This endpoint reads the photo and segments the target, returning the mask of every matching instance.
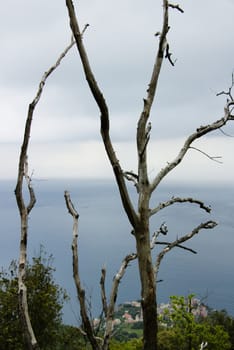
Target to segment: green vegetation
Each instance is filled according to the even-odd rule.
[[[115,340],[112,340],[110,347],[110,350],[142,350],[142,340],[140,339],[132,339],[132,340],[125,342],[119,342]]]
[[[167,309],[160,319],[166,321],[167,326],[162,326],[158,335],[159,350],[197,350],[202,342],[207,342],[208,345],[207,349],[218,350],[231,350],[231,345],[229,333],[225,328],[223,324],[215,324],[210,322],[210,317],[202,318],[194,312],[197,305],[192,303],[194,295],[190,295],[186,298],[181,296],[175,296],[171,297],[171,310]]]
[[[48,257],[41,247],[39,255],[33,258],[32,264],[28,264],[27,269],[26,283],[28,290],[28,302],[31,321],[41,348],[45,350],[55,349],[55,346],[59,339],[59,328],[62,322],[62,310],[63,304],[66,299],[66,292],[56,284],[53,277],[54,268],[52,266],[53,261],[52,256]],[[17,264],[13,260],[8,271],[2,270],[0,273],[0,341],[1,349],[8,350],[24,350],[24,342],[19,315],[18,300]]]
[[[122,323],[119,326],[115,327],[114,335],[114,339],[120,341],[118,342],[123,342],[134,338],[138,338],[142,337],[143,333],[142,331],[143,327],[143,326],[142,322],[136,322],[138,323],[130,324],[126,323]]]
[[[48,255],[41,249],[39,255],[33,258],[32,263],[27,265],[27,280],[29,309],[32,322],[39,343],[42,350],[89,350],[90,346],[80,332],[78,328],[62,324],[62,310],[63,304],[67,297],[65,291],[56,284],[53,277],[54,269],[52,265],[53,257]],[[207,350],[234,350],[234,321],[225,310],[217,311],[207,308],[208,314],[202,316],[197,310],[201,305],[194,298],[194,294],[187,297],[172,296],[168,307],[164,307],[159,316],[158,346],[160,350],[198,350],[201,342],[208,342]],[[17,265],[14,260],[7,271],[3,270],[0,273],[0,350],[24,350],[24,346],[18,308],[18,298]],[[143,324],[140,318],[141,312],[140,306],[136,303],[126,303],[119,306],[114,317],[119,320],[114,328],[114,335],[110,345],[110,350],[142,350],[142,330]],[[125,319],[126,314],[130,317],[130,321]]]
[[[160,350],[199,350],[201,342],[208,342],[206,349],[219,350],[217,349],[228,350],[234,350],[234,320],[224,311],[215,311],[208,308],[200,302],[192,294],[187,297],[179,296],[172,296],[168,307],[163,308],[159,318],[159,323],[158,342]],[[122,319],[122,323],[114,328],[114,339],[111,345],[111,350],[120,349],[142,349],[142,322],[126,323],[122,317],[126,311],[134,318],[139,312],[139,308],[130,304],[124,304],[119,306],[115,317]],[[132,339],[134,335],[137,339]]]

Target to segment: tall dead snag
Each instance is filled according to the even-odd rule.
[[[27,251],[28,229],[28,221],[29,215],[35,204],[36,199],[30,176],[28,174],[28,155],[27,157],[30,135],[34,111],[40,99],[47,79],[59,65],[67,53],[74,44],[73,38],[70,44],[64,51],[53,66],[46,72],[44,74],[39,84],[38,90],[35,97],[31,103],[29,104],[27,117],[24,132],[24,136],[19,159],[17,183],[15,190],[15,194],[19,212],[21,221],[21,229],[20,248],[19,259],[18,282],[19,308],[23,328],[23,332],[25,337],[28,350],[40,349],[35,336],[30,319],[27,300],[27,288],[25,283],[26,273]],[[25,180],[29,195],[29,203],[26,205],[23,194],[24,180]]]
[[[157,213],[162,207],[157,206],[151,210],[150,205],[150,201],[152,194],[160,183],[170,171],[180,164],[186,154],[192,147],[192,143],[197,139],[212,131],[219,129],[229,121],[234,119],[231,110],[233,106],[233,100],[227,102],[224,112],[224,117],[211,124],[199,127],[196,131],[187,138],[176,158],[161,169],[152,181],[149,180],[147,162],[147,148],[150,138],[151,124],[149,120],[152,105],[154,100],[163,61],[166,58],[173,67],[174,65],[169,48],[169,44],[167,41],[167,35],[169,28],[169,9],[176,10],[183,12],[179,5],[170,4],[168,0],[162,0],[163,6],[163,22],[161,32],[156,34],[159,36],[159,42],[151,77],[148,87],[147,94],[143,101],[143,109],[138,121],[136,138],[138,158],[138,169],[137,174],[130,171],[124,172],[116,155],[111,140],[109,132],[109,110],[102,92],[99,87],[90,65],[83,41],[82,33],[80,31],[72,0],[66,0],[66,4],[70,21],[70,26],[76,42],[77,47],[87,82],[99,109],[100,113],[101,129],[101,134],[105,148],[107,154],[115,176],[123,206],[132,228],[132,233],[135,237],[137,250],[137,255],[141,285],[141,301],[143,313],[143,330],[144,350],[157,350],[157,344],[156,338],[157,328],[156,280],[156,269],[152,260],[151,251],[151,244],[149,224],[151,216]],[[138,202],[137,209],[135,209],[126,186],[125,180],[133,181],[138,193]],[[167,202],[164,207],[179,202],[197,202],[191,198],[183,199],[177,198]],[[211,228],[216,225],[209,223],[202,228]],[[170,243],[170,250],[174,245],[174,243]],[[202,202],[197,201],[198,205]]]
[[[135,253],[127,255],[123,260],[121,266],[116,274],[113,279],[112,287],[110,295],[109,302],[107,300],[105,285],[106,268],[102,268],[100,282],[102,301],[103,310],[105,318],[105,328],[104,335],[103,339],[98,338],[95,334],[92,321],[89,317],[86,304],[85,291],[81,283],[79,271],[78,246],[78,223],[79,215],[74,206],[71,200],[69,192],[65,190],[64,194],[66,206],[70,215],[73,217],[73,229],[72,250],[73,272],[73,277],[75,284],[78,298],[80,306],[80,311],[82,322],[82,326],[84,330],[83,334],[88,338],[93,349],[94,350],[108,350],[112,334],[113,327],[114,313],[117,297],[119,284],[129,264],[132,260],[136,259],[137,255]]]
[[[77,294],[80,306],[80,312],[82,320],[84,330],[88,339],[89,339],[91,345],[93,349],[102,349],[97,339],[94,334],[92,323],[88,315],[86,304],[85,291],[82,287],[79,274],[78,246],[78,220],[79,216],[70,198],[69,192],[65,190],[64,195],[66,204],[68,211],[73,217],[73,235],[72,246],[73,276],[77,292]]]

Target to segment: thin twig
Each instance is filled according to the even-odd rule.
[[[171,59],[172,54],[169,49],[169,45],[167,42],[166,49],[165,58],[167,58],[173,67],[175,64],[176,60],[174,61],[172,61],[172,57]]]
[[[189,149],[193,149],[201,153],[207,157],[211,160],[221,164],[224,162],[217,160],[220,159],[222,158],[222,156],[211,156],[205,152],[195,147],[191,146],[190,145]]]
[[[139,191],[139,187],[138,184],[139,178],[137,174],[136,174],[132,171],[125,171],[123,174],[125,178],[129,181],[133,182],[135,187],[136,187],[137,192]]]
[[[234,135],[229,134],[225,132],[220,128],[219,131],[226,136],[229,137],[233,138],[234,136]]]
[[[189,248],[185,246],[178,244],[177,244],[174,246],[188,251],[194,254],[197,254],[197,252],[191,248]],[[157,241],[156,244],[159,245],[165,245],[167,246],[171,244],[170,242],[162,241]]]
[[[228,91],[222,91],[216,94],[216,96],[227,95],[230,99],[232,102],[234,99],[232,95],[232,89],[234,86],[234,73],[232,73],[231,84],[229,88],[228,87]]]
[[[231,114],[230,109],[234,104],[234,101],[228,101],[224,109],[224,117],[221,118],[211,124],[205,125],[206,126],[201,126],[185,140],[184,145],[183,145],[175,159],[171,162],[167,163],[167,165],[159,171],[155,178],[152,182],[151,187],[151,194],[166,175],[170,172],[181,163],[188,151],[191,147],[191,145],[194,141],[211,132],[218,129],[222,128],[229,121],[234,120],[234,116]]]
[[[176,9],[182,13],[184,13],[184,11],[180,6],[179,4],[176,5],[169,3],[168,6],[174,9]]]

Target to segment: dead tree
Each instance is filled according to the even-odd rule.
[[[70,24],[80,56],[87,81],[90,89],[101,113],[101,133],[104,145],[113,170],[120,194],[123,206],[132,228],[131,232],[134,236],[136,241],[136,253],[126,256],[114,280],[109,305],[106,300],[105,287],[105,269],[102,270],[101,286],[102,292],[103,308],[106,319],[106,329],[103,342],[94,335],[91,321],[87,315],[85,308],[82,312],[82,318],[87,335],[94,349],[108,349],[114,309],[119,283],[130,261],[137,258],[141,283],[141,300],[144,322],[144,349],[151,350],[157,349],[156,333],[157,329],[156,278],[159,265],[164,255],[174,247],[181,247],[181,244],[191,238],[202,229],[209,229],[214,227],[217,223],[210,221],[201,224],[190,233],[175,241],[167,243],[157,241],[158,236],[156,233],[151,240],[149,226],[150,218],[160,210],[175,203],[188,202],[197,204],[203,209],[207,208],[202,202],[189,198],[174,198],[151,209],[150,202],[152,194],[167,174],[180,164],[186,154],[192,147],[194,141],[214,130],[219,129],[229,121],[234,119],[232,112],[234,104],[230,89],[228,93],[221,92],[229,96],[226,104],[223,117],[212,124],[201,126],[185,140],[184,144],[175,159],[160,170],[153,180],[149,181],[147,162],[147,149],[150,138],[151,125],[149,119],[163,60],[168,59],[169,63],[174,65],[167,40],[167,35],[169,28],[168,20],[169,8],[184,12],[178,5],[170,4],[167,0],[163,0],[163,9],[164,9],[162,30],[159,34],[159,43],[152,74],[144,101],[143,108],[137,124],[137,136],[138,169],[137,174],[123,170],[117,157],[111,141],[109,130],[109,110],[103,95],[96,81],[89,62],[83,42],[83,33],[85,29],[81,32],[77,21],[72,0],[65,0],[70,20]],[[20,153],[17,182],[15,192],[17,202],[21,220],[20,256],[19,261],[19,303],[23,327],[28,349],[30,350],[39,348],[30,320],[27,302],[27,288],[25,282],[25,272],[27,253],[28,217],[35,204],[36,199],[29,174],[27,157],[33,114],[36,106],[40,99],[47,78],[57,67],[73,43],[73,41],[60,57],[54,66],[45,73],[40,83],[36,96],[29,106],[25,129],[24,138]],[[77,249],[74,238],[73,243],[73,273],[81,306],[85,299],[85,294],[79,279]],[[137,208],[135,208],[126,185],[126,181],[133,181],[137,190],[138,196]],[[167,245],[158,256],[155,264],[153,261],[151,253],[153,245],[160,243]],[[74,220],[78,220],[78,215],[67,196],[67,204],[69,212],[73,215]],[[24,179],[29,192],[29,203],[26,204],[23,195]],[[74,233],[76,227],[74,222]]]
[[[147,162],[147,148],[150,137],[150,133],[151,125],[149,121],[150,114],[156,91],[163,60],[167,58],[170,64],[174,65],[167,40],[167,35],[169,28],[169,22],[168,17],[170,8],[183,12],[179,5],[173,5],[167,0],[163,0],[163,22],[161,31],[159,34],[159,43],[151,77],[148,87],[146,96],[144,99],[143,109],[138,121],[136,140],[137,138],[138,169],[137,174],[123,170],[117,157],[111,141],[109,130],[109,111],[103,94],[99,87],[89,62],[72,0],[66,0],[66,4],[72,32],[74,36],[81,61],[87,82],[99,109],[101,122],[101,134],[107,155],[109,159],[118,186],[122,204],[130,223],[132,227],[132,232],[136,241],[136,247],[139,270],[141,285],[141,301],[143,313],[144,325],[143,334],[144,346],[144,350],[153,350],[157,349],[156,335],[157,327],[156,286],[155,269],[151,254],[151,244],[149,224],[151,216],[156,213],[159,208],[151,209],[150,204],[151,195],[155,191],[162,180],[175,168],[181,163],[187,153],[192,147],[193,142],[203,136],[213,131],[221,128],[230,120],[234,119],[231,110],[234,104],[233,100],[227,102],[224,111],[224,116],[220,119],[208,125],[201,126],[185,140],[184,144],[175,159],[170,162],[163,168],[158,173],[152,181],[149,180]],[[137,209],[135,209],[126,185],[126,179],[134,182],[138,193],[138,200]],[[208,222],[200,225],[205,229],[213,228],[216,223]],[[178,198],[165,205],[170,205],[180,201]],[[199,232],[200,226],[193,231],[192,235],[198,230]],[[191,199],[184,199],[185,202],[191,202]],[[167,248],[172,248],[174,243]]]
[[[88,339],[93,349],[94,350],[108,350],[112,334],[115,307],[117,298],[118,290],[120,282],[130,262],[136,259],[137,255],[134,253],[128,255],[124,258],[120,267],[113,279],[111,292],[110,293],[109,302],[107,299],[105,287],[106,269],[105,267],[102,268],[100,282],[102,302],[102,306],[105,319],[104,335],[103,338],[97,337],[93,326],[93,321],[88,315],[85,295],[85,291],[81,283],[79,271],[78,244],[78,222],[79,216],[71,200],[69,192],[65,191],[64,195],[66,204],[68,211],[73,216],[73,235],[72,246],[73,268],[73,275],[80,307],[80,311],[82,322],[83,333]]]
[[[18,173],[17,182],[15,190],[15,194],[19,212],[21,221],[21,228],[20,249],[19,258],[18,281],[18,285],[19,305],[22,327],[28,350],[39,350],[40,348],[37,342],[30,318],[30,310],[28,310],[27,295],[27,287],[25,282],[26,274],[27,251],[28,229],[28,223],[29,215],[36,202],[36,199],[33,187],[32,188],[31,178],[28,173],[28,149],[32,123],[34,111],[41,97],[47,78],[53,73],[67,53],[74,44],[73,38],[69,45],[60,56],[54,65],[46,72],[44,74],[41,80],[35,97],[29,105],[24,132],[23,142],[21,148],[18,167]],[[26,205],[23,192],[24,184],[24,179],[29,193],[29,203]]]
[[[78,229],[78,223],[79,215],[74,206],[71,200],[69,192],[65,190],[64,194],[66,206],[73,219],[72,257],[73,265],[73,277],[75,284],[80,307],[80,312],[82,323],[82,328],[79,328],[80,332],[89,340],[93,350],[108,350],[111,338],[113,335],[113,325],[115,308],[119,285],[130,262],[138,258],[137,253],[132,253],[125,256],[119,269],[113,279],[111,291],[108,302],[105,288],[106,270],[105,266],[102,268],[100,282],[102,305],[102,311],[104,315],[104,336],[101,338],[96,336],[96,332],[93,326],[93,322],[88,313],[88,308],[85,295],[85,290],[82,286],[79,270],[79,259],[78,238],[79,234]],[[167,229],[164,223],[162,224],[157,232],[153,236],[151,240],[151,250],[157,245],[164,245],[166,246],[162,251],[158,253],[154,268],[155,277],[157,278],[157,274],[159,269],[160,264],[165,254],[175,247],[181,248],[191,252],[196,253],[193,249],[187,247],[181,244],[190,239],[197,234],[203,229],[211,229],[216,226],[216,223],[212,221],[206,221],[208,222],[202,223],[191,232],[185,235],[173,242],[162,242],[157,240],[160,234],[167,235]],[[210,208],[205,206],[202,202],[194,200],[194,202],[199,202],[199,205],[205,208],[205,210],[209,212]]]

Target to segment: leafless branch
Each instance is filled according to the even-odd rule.
[[[35,108],[40,99],[47,79],[54,71],[60,64],[62,60],[74,44],[74,40],[72,38],[71,42],[59,57],[55,64],[49,68],[48,72],[45,72],[39,84],[37,92],[33,101],[29,104],[27,117],[24,131],[24,135],[19,161],[18,170],[18,174],[17,183],[15,191],[16,198],[19,210],[21,212],[25,206],[24,200],[22,194],[23,180],[25,172],[25,166],[28,167],[27,162],[27,154],[30,136],[31,130],[32,121]]]
[[[194,250],[185,246],[178,244],[174,246],[188,251],[194,254],[196,254],[198,253]],[[166,246],[170,245],[170,242],[162,241],[157,241],[156,244],[159,245],[166,245]]]
[[[165,202],[161,203],[159,203],[159,205],[150,211],[150,214],[151,216],[155,214],[162,209],[174,204],[175,203],[183,203],[187,202],[199,205],[201,209],[202,209],[209,213],[211,212],[211,208],[210,206],[206,206],[202,201],[189,197],[188,198],[172,197],[171,199]]]
[[[73,217],[73,233],[72,248],[73,270],[73,276],[79,301],[80,307],[80,311],[84,329],[91,344],[94,349],[101,349],[100,345],[94,334],[92,323],[88,316],[86,305],[85,295],[85,291],[82,286],[80,279],[79,272],[78,249],[78,220],[79,216],[71,200],[69,192],[65,190],[64,194],[66,206],[70,215]]]
[[[82,34],[80,30],[76,15],[74,6],[72,0],[66,0],[66,4],[70,21],[70,25],[82,63],[86,79],[88,83],[90,89],[99,109],[101,114],[100,118],[101,122],[101,133],[104,145],[116,179],[124,209],[133,227],[137,225],[138,221],[138,217],[135,211],[132,203],[126,186],[124,177],[123,172],[114,150],[109,133],[109,110],[102,92],[99,87],[92,70],[89,61],[83,42]]]
[[[174,66],[176,61],[173,61],[171,57],[172,55],[172,54],[169,49],[169,45],[167,42],[166,49],[165,58],[167,58],[171,64],[173,66]]]
[[[28,223],[28,216],[35,204],[36,198],[33,187],[32,188],[31,178],[28,174],[28,155],[27,157],[30,136],[33,116],[35,108],[41,97],[46,80],[50,75],[58,66],[63,58],[74,43],[73,41],[64,51],[56,62],[43,76],[39,84],[39,86],[34,99],[29,105],[25,126],[22,146],[19,159],[17,181],[15,190],[15,194],[21,221],[20,255],[19,260],[18,282],[19,304],[21,319],[25,336],[26,337],[28,350],[39,350],[39,346],[36,339],[30,320],[27,299],[27,289],[25,281],[27,254]],[[26,206],[23,194],[23,182],[25,179],[29,193],[29,204]]]
[[[168,231],[168,230],[167,226],[165,222],[163,222],[160,226],[160,228],[156,231],[153,233],[150,245],[151,250],[154,249],[154,248],[157,243],[157,239],[160,234],[167,235]]]
[[[78,327],[77,328],[78,331],[82,336],[87,337],[87,334],[82,328]]]
[[[139,191],[138,188],[138,175],[136,174],[132,171],[125,171],[123,174],[125,178],[129,181],[132,181],[137,190],[137,192]]]
[[[153,181],[151,185],[151,194],[165,176],[177,166],[179,165],[191,147],[191,144],[197,139],[215,130],[219,129],[225,125],[228,121],[233,120],[234,120],[234,116],[232,116],[230,112],[230,108],[233,104],[234,106],[234,101],[229,101],[226,105],[224,109],[224,117],[208,125],[199,127],[196,131],[187,138],[183,146],[179,152],[177,156],[173,161],[168,163],[165,167],[161,169]]]
[[[137,255],[133,254],[127,255],[123,260],[119,270],[114,277],[111,290],[109,304],[107,302],[105,287],[106,268],[103,267],[102,270],[100,282],[102,299],[103,310],[106,318],[106,324],[105,329],[104,340],[102,346],[98,342],[93,330],[92,323],[88,316],[86,304],[85,299],[85,291],[82,287],[79,274],[78,257],[78,220],[79,216],[70,198],[69,192],[65,190],[64,195],[66,204],[69,214],[71,214],[73,218],[73,239],[72,243],[73,267],[73,276],[75,283],[78,297],[80,305],[80,311],[84,330],[94,350],[95,349],[100,349],[107,350],[109,347],[109,342],[111,337],[112,331],[112,327],[114,315],[114,311],[117,297],[118,289],[121,280],[125,272],[127,267],[132,260],[136,259]]]
[[[232,101],[234,100],[232,94],[232,90],[234,86],[234,73],[232,73],[231,84],[228,90],[229,91],[222,91],[216,94],[216,96],[227,95],[230,100]]]
[[[85,32],[89,26],[88,22],[84,27],[84,28],[81,33],[82,38]]]
[[[133,253],[128,255],[123,259],[123,260],[121,265],[113,280],[109,303],[107,311],[106,324],[104,337],[103,350],[107,350],[109,349],[109,345],[110,339],[112,332],[112,325],[113,323],[115,306],[117,297],[118,289],[121,279],[122,279],[127,267],[131,261],[137,258],[137,254]]]
[[[204,223],[202,223],[192,230],[193,231],[177,239],[173,242],[168,244],[157,256],[154,270],[155,272],[155,274],[156,278],[159,270],[159,268],[160,264],[166,253],[167,253],[176,246],[177,246],[186,241],[187,241],[200,232],[200,230],[205,229],[212,229],[218,224],[215,222],[210,220]]]
[[[175,5],[170,3],[169,4],[168,6],[174,9],[176,9],[182,13],[184,13],[184,11],[180,6],[179,4]]]
[[[163,222],[158,230],[155,232],[154,233],[151,240],[151,251],[157,245],[167,245],[167,247],[170,243],[171,242],[158,241],[157,238],[158,238],[160,234],[165,235],[167,235],[168,231],[168,230],[167,226],[165,222]],[[187,250],[195,254],[196,254],[196,250],[195,252],[193,249],[183,246],[179,244],[177,244],[176,247],[183,248],[181,249]]]
[[[68,191],[66,191],[65,190],[64,195],[66,206],[68,210],[69,214],[71,214],[74,220],[74,225],[76,223],[76,226],[75,225],[74,230],[77,231],[77,233],[73,231],[73,233],[77,235],[78,238],[78,228],[79,227],[75,227],[78,226],[78,224],[75,220],[78,220],[79,216],[79,215],[74,206],[70,198],[70,195]]]
[[[149,85],[148,84],[147,97],[143,100],[144,102],[143,110],[139,119],[137,129],[137,138],[138,160],[139,190],[140,192],[143,190],[141,187],[148,183],[148,178],[146,158],[146,148],[148,141],[147,124],[151,110],[157,87],[159,76],[161,69],[167,42],[167,39],[166,39],[169,28],[168,21],[168,1],[164,0],[163,3],[163,12],[164,10],[162,29],[160,33],[159,40],[159,44],[157,53]]]
[[[203,350],[208,346],[208,342],[202,342],[200,345],[200,349],[198,350]]]
[[[234,73],[232,73],[231,85],[230,86],[228,90],[229,91],[222,91],[216,94],[216,96],[225,95],[227,96],[226,107],[227,113],[228,111],[230,115],[230,119],[234,120],[234,115],[232,113],[234,109],[234,99],[233,97],[232,90],[234,86]],[[225,133],[221,130],[221,132]]]
[[[42,94],[45,83],[48,78],[58,67],[63,59],[67,54],[71,48],[72,48],[75,43],[74,39],[72,36],[71,40],[70,44],[69,44],[58,58],[54,65],[49,68],[48,71],[45,72],[40,82],[37,93],[34,99],[31,104],[31,109],[32,107],[33,111],[39,101]]]
[[[225,132],[220,128],[219,131],[226,136],[230,137],[234,137],[234,135],[229,134]]]
[[[108,310],[106,294],[105,287],[106,270],[106,269],[104,266],[101,271],[101,277],[100,282],[101,292],[102,306],[105,317],[107,317],[107,310]]]
[[[30,199],[29,203],[27,207],[27,213],[29,214],[30,212],[33,208],[36,202],[36,199],[34,189],[33,189],[31,181],[32,181],[32,176],[29,176],[28,173],[28,160],[27,155],[25,159],[24,175],[27,185],[29,193]]]
[[[223,158],[220,156],[211,156],[205,152],[195,147],[190,146],[190,147],[188,148],[193,149],[201,153],[207,157],[211,160],[221,164],[224,162],[217,160]]]

